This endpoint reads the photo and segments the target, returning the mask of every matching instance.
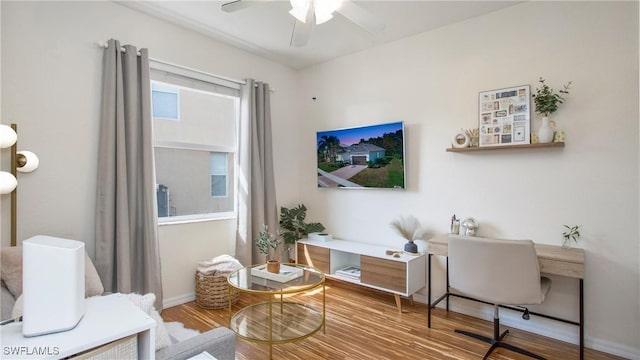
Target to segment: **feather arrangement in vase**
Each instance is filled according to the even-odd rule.
[[[391,227],[402,237],[407,240],[407,242],[404,247],[405,253],[418,254],[417,245],[413,242],[421,237],[421,227],[419,222],[416,218],[412,216],[402,217],[391,222]]]

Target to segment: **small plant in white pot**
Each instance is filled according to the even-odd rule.
[[[261,254],[266,255],[267,261],[267,271],[274,273],[279,273],[280,269],[280,262],[275,255],[277,249],[282,242],[280,236],[269,233],[267,224],[266,226],[265,224],[263,230],[259,234],[255,241],[256,246]]]
[[[536,93],[532,95],[535,105],[535,111],[541,115],[542,115],[542,122],[538,132],[539,143],[549,143],[553,141],[554,134],[554,130],[552,126],[553,122],[549,119],[550,115],[556,112],[559,104],[563,104],[565,100],[563,95],[569,94],[569,89],[572,82],[570,81],[560,90],[557,93],[545,83],[545,78],[539,77],[540,87],[536,89]]]
[[[573,240],[576,244],[581,235],[580,233],[580,229],[581,225],[577,225],[573,226],[563,225],[566,229],[566,230],[563,234],[563,238],[564,238],[562,246],[564,248],[570,248],[570,241]]]

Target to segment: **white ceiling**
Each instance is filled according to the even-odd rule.
[[[216,39],[296,69],[300,69],[368,48],[478,16],[516,4],[517,1],[418,1],[380,0],[352,1],[381,19],[387,25],[381,34],[372,35],[339,14],[335,14],[333,19],[326,23],[314,26],[308,44],[303,47],[293,47],[289,45],[295,20],[288,12],[291,7],[288,0],[254,1],[255,5],[239,11],[229,13],[221,11],[221,5],[229,1],[218,0],[211,1],[117,1],[120,4],[199,32]]]

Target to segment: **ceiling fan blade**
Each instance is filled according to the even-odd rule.
[[[306,16],[305,22],[302,22],[296,19],[294,26],[290,43],[290,46],[296,47],[300,47],[305,46],[308,42],[314,22],[314,18],[313,7],[309,6]]]
[[[222,4],[221,9],[225,12],[233,12],[247,8],[256,5],[256,2],[264,2],[275,1],[273,0],[253,0],[249,1],[245,0],[236,0],[234,1],[233,1]]]
[[[312,21],[307,21],[306,23],[296,20],[293,30],[290,45],[294,47],[300,47],[305,46],[308,42],[310,35],[312,27]]]
[[[371,34],[379,34],[385,29],[385,23],[381,21],[378,17],[349,0],[343,0],[341,7],[336,10],[340,14],[353,22]]]

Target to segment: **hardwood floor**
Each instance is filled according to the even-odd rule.
[[[426,305],[418,303],[411,305],[403,298],[403,314],[398,313],[393,296],[338,281],[328,280],[326,288],[326,333],[319,332],[309,338],[293,343],[273,346],[273,358],[290,360],[351,359],[481,359],[490,345],[453,332],[456,327],[491,336],[493,323],[437,308],[433,311],[432,330],[426,327]],[[507,342],[524,348],[549,359],[579,359],[579,346],[515,329],[510,329],[510,334],[506,336]],[[228,326],[229,315],[228,309],[216,310],[205,310],[191,302],[164,310],[161,314],[165,321],[180,321],[188,328],[196,329],[202,332],[218,326]],[[236,343],[237,360],[268,359],[269,346],[238,339]],[[295,295],[295,301],[305,302],[321,310],[322,298],[321,290],[310,295]],[[489,359],[516,360],[529,358],[504,349],[495,350]],[[234,310],[259,301],[264,301],[264,297],[243,293],[234,306]],[[585,348],[585,359],[617,359],[621,358]]]

